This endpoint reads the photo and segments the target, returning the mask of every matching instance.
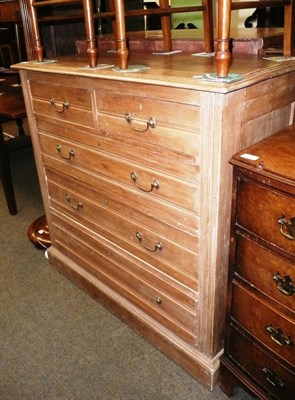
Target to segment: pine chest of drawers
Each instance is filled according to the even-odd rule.
[[[235,155],[231,161],[234,166],[234,182],[228,301],[225,353],[221,359],[221,386],[230,396],[236,384],[244,386],[261,399],[290,400],[294,398],[295,388],[295,124]]]
[[[23,63],[19,65],[37,166],[52,243],[49,252],[50,263],[104,304],[142,335],[182,366],[211,389],[218,378],[219,358],[223,350],[223,331],[227,269],[230,203],[231,171],[227,160],[238,150],[289,124],[295,97],[295,65],[272,68],[272,76],[259,72],[245,84],[235,83],[232,90],[223,85],[199,84],[191,77],[199,72],[191,66],[191,57],[181,55],[174,59],[141,55],[140,59],[130,60],[135,64],[145,62],[151,68],[140,74],[119,74],[111,70],[88,71],[83,58],[60,59],[54,64]],[[177,63],[181,60],[181,70],[173,65],[173,59]],[[257,102],[262,93],[268,101]],[[270,94],[274,92],[279,96],[269,101]]]

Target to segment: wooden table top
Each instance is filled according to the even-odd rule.
[[[16,84],[8,84],[0,81],[0,117],[14,120],[20,118],[26,117],[26,111],[22,91],[21,86]]]

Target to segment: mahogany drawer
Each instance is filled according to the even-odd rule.
[[[49,117],[59,121],[62,123],[69,122],[74,124],[90,126],[91,128],[94,124],[94,119],[92,109],[91,93],[89,88],[66,86],[59,82],[54,80],[50,82],[50,85],[46,84],[42,81],[31,80],[30,82],[30,86],[32,97],[33,110],[36,115]]]
[[[244,371],[245,375],[260,386],[264,388],[271,398],[278,400],[289,400],[293,399],[295,391],[295,377],[294,368],[289,369],[280,363],[267,352],[264,348],[257,345],[247,336],[246,336],[239,330],[231,326],[230,333],[229,343],[227,351],[228,356],[238,367]]]
[[[291,240],[285,236],[290,233],[287,233],[286,224],[280,224],[280,220],[285,217],[289,220],[295,217],[295,201],[294,197],[261,184],[248,180],[240,179],[239,184],[238,191],[236,223],[247,230],[294,256],[295,256],[295,240]]]
[[[260,299],[258,295],[247,290],[235,282],[233,285],[232,310],[232,318],[240,324],[241,326],[262,343],[281,357],[290,363],[295,367],[295,320],[288,318],[271,307]]]
[[[198,254],[181,245],[177,242],[167,237],[166,232],[158,232],[151,227],[144,225],[140,222],[123,214],[124,208],[120,203],[116,205],[114,200],[112,208],[112,198],[110,197],[110,206],[104,201],[105,197],[100,197],[101,203],[98,196],[93,200],[85,195],[75,191],[69,187],[65,186],[66,181],[61,186],[49,179],[48,184],[50,199],[50,204],[52,208],[59,211],[91,229],[109,240],[113,243],[134,255],[138,258],[148,263],[155,268],[169,274],[171,277],[176,278],[188,284],[196,286],[196,280],[195,275],[198,262]]]
[[[89,230],[74,223],[63,215],[55,212],[52,215],[54,230],[54,247],[97,279],[103,284],[125,298],[152,318],[193,345],[196,343],[196,323],[195,319],[196,293],[186,290],[174,281],[155,273],[144,265],[121,251],[98,235],[90,234]]]
[[[43,157],[43,161],[50,165],[50,158],[54,157],[72,165],[87,169],[93,173],[97,173],[104,177],[112,179],[126,185],[131,188],[136,188],[139,193],[148,193],[153,197],[165,200],[180,206],[190,211],[199,212],[199,193],[198,186],[172,176],[164,174],[158,170],[154,170],[110,154],[101,151],[86,147],[74,142],[69,141],[43,133],[39,133],[39,139]]]
[[[251,285],[263,292],[268,296],[294,312],[295,294],[295,274],[294,263],[269,250],[242,234],[236,234],[236,272]]]

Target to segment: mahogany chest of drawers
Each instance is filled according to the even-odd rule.
[[[221,359],[221,387],[228,395],[232,395],[236,384],[245,387],[260,399],[290,400],[294,398],[295,388],[295,124],[285,129],[235,155],[231,160],[234,170],[230,264],[227,307],[225,352]]]
[[[191,76],[200,74],[189,55],[178,55],[167,58],[142,54],[129,61],[135,64],[145,63],[150,67],[140,73],[120,74],[112,70],[88,70],[83,57],[60,58],[55,64],[30,62],[19,64],[35,156],[52,243],[48,253],[50,263],[114,312],[127,323],[208,387],[212,388],[218,379],[219,359],[223,349],[223,331],[228,260],[231,188],[231,169],[228,159],[240,149],[288,125],[295,100],[295,63],[272,66],[263,73],[260,66],[252,65],[251,75],[246,75],[245,81],[228,86],[200,82]],[[102,62],[114,62],[110,54]]]

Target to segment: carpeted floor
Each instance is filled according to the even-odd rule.
[[[33,158],[32,151],[28,149],[12,155],[11,159],[18,210],[17,216],[10,216],[7,210],[2,186],[0,182],[0,245],[1,249],[0,276],[0,400],[182,400],[226,400],[227,398],[217,387],[211,392],[204,388],[188,374],[96,302],[53,269],[45,258],[43,250],[38,250],[27,240],[27,229],[30,223],[44,213]],[[245,392],[239,391],[234,400],[251,399]]]

